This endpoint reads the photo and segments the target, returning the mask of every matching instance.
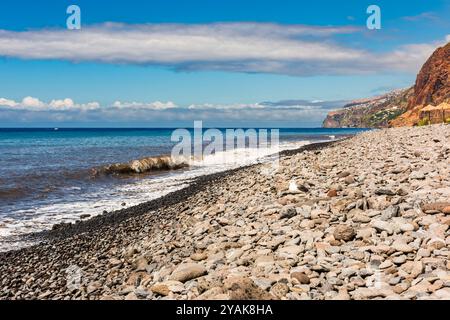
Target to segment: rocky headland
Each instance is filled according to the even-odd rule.
[[[320,299],[450,299],[450,125],[433,125],[419,128],[395,128],[370,131],[330,144],[318,144],[283,153],[277,170],[271,171],[272,164],[260,164],[201,178],[189,187],[154,201],[113,213],[99,216],[72,226],[58,228],[45,235],[45,241],[32,247],[0,254],[0,299]]]

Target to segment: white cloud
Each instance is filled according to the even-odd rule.
[[[318,42],[309,42],[290,39],[297,35],[322,35],[338,33],[340,28],[319,28],[300,26],[286,26],[267,24],[233,24],[185,25],[170,24],[164,25],[142,25],[128,26],[120,24],[107,24],[97,27],[85,28],[78,32],[63,30],[49,30],[20,32],[4,31],[0,32],[0,55],[34,59],[63,59],[79,61],[94,60],[105,62],[128,62],[141,64],[152,63],[183,63],[187,61],[229,61],[245,59],[309,59],[313,53],[316,59],[339,60],[357,57],[360,53],[354,50],[343,48],[334,52],[330,51],[332,46]]]
[[[166,102],[162,102],[158,101],[148,103],[138,102],[126,102],[116,101],[113,103],[113,107],[120,108],[120,109],[125,108],[147,109],[152,110],[164,110],[177,108],[176,104],[170,101]]]
[[[156,64],[168,66],[180,70],[219,70],[241,72],[258,72],[300,75],[363,73],[389,71],[403,71],[416,72],[432,49],[439,43],[405,46],[393,51],[377,54],[339,44],[331,40],[333,35],[359,31],[353,27],[324,27],[297,25],[284,25],[263,23],[167,24],[131,25],[108,23],[102,25],[86,27],[79,31],[65,30],[9,31],[0,30],[0,56],[28,59],[56,59],[74,61],[95,61],[105,63]]]
[[[0,98],[0,106],[14,107],[17,106],[18,103],[16,101],[8,99],[2,98]]]
[[[233,110],[252,109],[264,109],[265,107],[266,106],[257,103],[251,104],[217,104],[205,103],[203,104],[192,104],[188,106],[189,111],[190,110]]]
[[[90,102],[83,104],[79,104],[75,103],[72,99],[68,98],[61,100],[52,100],[48,105],[48,109],[53,110],[94,110],[100,108],[100,104],[97,102]]]
[[[33,97],[26,97],[20,102],[0,97],[0,120],[8,122],[13,120],[17,122],[33,122],[40,121],[65,122],[78,121],[91,123],[96,122],[140,122],[148,120],[159,122],[170,121],[187,121],[191,122],[200,119],[207,121],[290,121],[301,120],[306,121],[318,121],[326,115],[328,102],[309,102],[304,100],[280,102],[249,103],[217,104],[212,103],[192,104],[188,106],[179,106],[172,101],[164,102],[158,101],[145,103],[141,102],[126,102],[116,101],[112,105],[102,106],[97,102],[77,103],[70,98],[62,99],[54,99],[49,102],[45,102]]]
[[[209,103],[201,104],[192,104],[188,106],[188,110],[259,110],[263,109],[278,110],[305,110],[322,109],[321,105],[317,104],[317,101],[311,101],[311,104],[266,104],[262,103],[244,104],[235,103],[237,104],[213,104]]]
[[[80,108],[84,110],[93,110],[98,109],[100,108],[100,104],[97,102],[89,102],[85,104],[78,105],[79,107]]]
[[[450,42],[450,34],[446,36],[446,42]]]
[[[74,106],[74,102],[72,99],[68,98],[61,100],[52,100],[49,105],[51,107],[57,109],[69,108],[73,108]]]
[[[388,55],[384,55],[380,56],[378,61],[382,64],[387,65],[396,70],[407,71],[412,70],[416,70],[415,73],[419,73],[418,72],[423,64],[431,55],[436,49],[438,47],[445,44],[443,41],[438,43],[428,44],[412,44],[403,46],[392,52]]]
[[[5,98],[0,98],[0,106],[4,109],[39,111],[93,111],[101,108],[100,103],[94,101],[86,103],[76,103],[72,98],[58,99],[54,99],[47,103],[42,101],[35,97],[27,96],[19,102]],[[126,110],[133,109],[142,109],[162,111],[165,110],[179,108],[176,104],[170,101],[166,102],[162,102],[158,101],[146,103],[138,102],[124,102],[116,101],[110,106],[105,108],[116,109],[122,109]]]
[[[28,96],[24,98],[23,99],[19,106],[22,106],[26,108],[39,108],[44,107],[45,104],[41,101],[39,99]]]
[[[0,98],[0,107],[15,110],[43,111],[75,111],[90,110],[94,110],[100,108],[100,104],[97,102],[91,102],[84,104],[79,104],[75,103],[72,99],[68,98],[60,100],[51,100],[48,104],[34,97],[28,96],[23,98],[21,102],[16,102],[16,101],[4,98]]]
[[[101,107],[98,102],[76,103],[71,98],[59,99],[54,99],[47,103],[43,102],[37,98],[27,96],[20,102],[4,98],[0,98],[0,107],[12,109],[24,109],[32,111],[92,111],[100,109],[107,112],[113,112],[156,111],[162,113],[166,111],[173,111],[186,113],[200,111],[214,112],[217,111],[232,111],[279,110],[313,110],[328,109],[330,102],[333,107],[336,103],[343,104],[337,101],[326,101],[316,100],[312,101],[302,100],[291,100],[276,102],[250,103],[243,103],[221,104],[207,103],[193,104],[186,106],[180,106],[171,101],[163,102],[159,101],[149,102],[129,102],[115,101],[112,105]]]

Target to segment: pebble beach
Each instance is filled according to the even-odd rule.
[[[410,128],[393,128],[368,131],[340,141],[314,144],[281,153],[278,169],[273,171],[270,163],[252,165],[199,178],[188,187],[147,203],[103,215],[73,225],[62,225],[39,235],[43,241],[35,246],[0,254],[0,299],[125,300],[182,299],[219,300],[264,299],[297,300],[404,299],[413,300],[450,299],[450,126],[443,124]]]

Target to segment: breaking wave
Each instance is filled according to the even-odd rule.
[[[141,159],[135,160],[125,163],[118,163],[109,165],[99,168],[93,169],[93,175],[106,174],[138,174],[151,172],[156,171],[170,170],[174,170],[183,168],[188,167],[188,163],[174,160],[171,156],[157,156],[155,157],[149,157]]]

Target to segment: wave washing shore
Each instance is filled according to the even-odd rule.
[[[190,167],[186,164],[176,164],[167,156],[145,158],[124,163],[114,164],[92,169],[90,173],[92,179],[109,179],[108,183],[95,190],[84,199],[80,197],[73,201],[57,201],[23,210],[18,210],[3,218],[0,227],[0,252],[35,244],[38,238],[34,237],[35,233],[78,221],[84,220],[102,213],[111,212],[124,207],[131,207],[150,200],[155,199],[188,186],[193,180],[201,176],[260,162],[268,161],[252,149],[245,150],[235,150],[223,156],[215,155],[209,156],[202,161],[197,161]],[[281,150],[293,149],[309,143],[309,141],[299,141],[280,145]],[[232,158],[236,160],[223,164],[223,157]],[[21,216],[30,216],[30,218],[15,219],[14,214]],[[265,155],[266,157],[271,153],[269,148]],[[112,189],[107,191],[108,187]]]
[[[183,165],[173,163],[168,156],[157,156],[163,154],[169,154],[174,143],[170,142],[171,129],[61,129],[57,131],[42,129],[1,129],[0,148],[2,152],[0,159],[0,251],[16,249],[35,243],[36,238],[27,235],[50,229],[55,225],[85,220],[96,215],[126,208],[154,199],[187,186],[197,177],[258,162],[261,155],[250,149],[238,149],[232,152],[224,152],[225,158],[234,158],[236,161],[223,164],[223,157],[209,156],[201,162],[197,162],[188,168]],[[338,139],[347,134],[358,132],[350,129],[327,130],[319,129],[283,129],[280,135],[280,149],[289,149],[296,148],[310,141]]]
[[[450,299],[450,214],[450,178],[449,174],[450,144],[450,126],[437,125],[424,127],[388,129],[366,132],[346,140],[331,143],[315,144],[283,153],[279,170],[271,176],[262,173],[271,163],[258,164],[201,177],[187,187],[161,198],[49,232],[46,241],[36,246],[0,254],[0,299],[337,299]]]

